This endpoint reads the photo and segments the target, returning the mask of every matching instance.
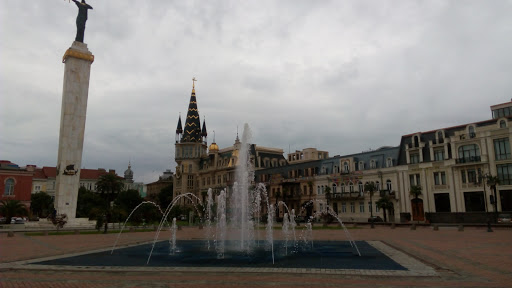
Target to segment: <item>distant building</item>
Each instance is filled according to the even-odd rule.
[[[17,200],[26,206],[27,210],[30,208],[31,193],[34,170],[35,165],[29,165],[26,167],[19,167],[18,165],[7,160],[0,160],[0,190],[2,192],[0,200]]]

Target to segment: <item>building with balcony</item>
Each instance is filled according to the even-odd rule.
[[[425,221],[425,214],[430,217],[429,221],[451,221],[457,218],[457,222],[466,222],[470,221],[481,222],[492,216],[487,212],[504,211],[512,211],[512,160],[510,151],[511,121],[510,111],[512,107],[512,102],[491,106],[493,118],[489,120],[401,136],[399,162],[400,200],[400,204],[403,213],[412,215],[412,220]],[[500,183],[497,190],[497,195],[493,195],[485,180],[488,175],[498,176]],[[410,195],[410,188],[413,184],[421,187],[423,193],[416,199]]]

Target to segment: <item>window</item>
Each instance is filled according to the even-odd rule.
[[[371,214],[372,210],[372,202],[368,202],[368,210]]]
[[[5,185],[4,196],[13,196],[14,194],[14,190],[15,182],[13,178],[9,178],[5,181]]]
[[[347,211],[346,203],[344,202],[342,202],[341,206],[342,204],[342,213],[346,213]]]
[[[364,213],[365,203],[363,202],[359,202],[360,206],[359,204],[360,207],[359,208],[360,211],[358,212],[363,213]]]
[[[511,185],[512,183],[512,164],[505,164],[501,165],[496,165],[497,171],[497,175],[501,185]]]
[[[188,175],[187,182],[187,188],[189,189],[193,189],[194,187],[194,176],[192,175]]]
[[[353,184],[351,181],[349,184],[349,189],[350,193],[354,192],[354,189]]]
[[[341,185],[341,193],[345,193],[346,192],[345,189],[345,185],[343,182]]]
[[[350,204],[351,213],[355,213],[355,204],[356,203],[352,202]]]
[[[459,147],[458,152],[459,156],[459,160],[463,162],[463,163],[467,162],[471,162],[478,161],[480,156],[479,146],[475,144],[470,144],[472,145],[466,145]]]
[[[344,168],[344,173],[348,173],[349,171],[349,166],[348,162],[344,162],[343,164]]]
[[[386,165],[388,167],[392,167],[393,166],[393,162],[392,158],[387,158]]]
[[[379,191],[381,190],[380,182],[378,181],[376,181],[376,190]]]
[[[473,126],[469,126],[468,130],[469,134],[470,139],[471,138],[475,138],[476,134],[475,135],[475,130]]]
[[[502,128],[506,128],[507,127],[506,122],[505,120],[501,120],[499,123],[499,127]]]
[[[41,190],[41,186],[39,185],[35,185],[34,189],[36,193],[40,192]]]
[[[320,186],[317,186],[317,194],[320,195],[321,194],[321,190]]]
[[[361,161],[359,163],[359,170],[364,170],[364,163],[365,162]]]
[[[334,183],[333,182],[332,189],[332,193],[337,193],[337,185]]]
[[[420,162],[419,153],[411,153],[410,156],[410,164],[416,164]]]
[[[364,187],[362,182],[361,181],[358,183],[358,187],[359,191],[358,189],[359,192],[364,192]]]
[[[438,131],[437,134],[437,138],[438,142],[436,143],[442,143],[444,142],[444,138],[443,133],[442,131]]]
[[[371,160],[370,163],[370,169],[376,169],[376,161],[375,160]]]
[[[446,185],[446,176],[445,172],[434,172],[434,181],[435,185]]]
[[[510,107],[507,107],[498,109],[492,111],[493,113],[493,118],[496,119],[503,117],[512,115]]]
[[[469,183],[475,183],[477,182],[476,171],[473,169],[468,169],[467,172],[467,178]]]
[[[420,174],[411,174],[410,176],[409,174],[410,186],[417,185],[421,185],[420,180]]]
[[[390,193],[392,190],[392,184],[391,180],[388,179],[386,182],[387,188],[387,189]]]
[[[443,161],[445,159],[444,154],[445,156],[444,151],[444,149],[437,149],[435,150],[434,151],[434,161]]]
[[[377,205],[376,203],[375,208],[375,212],[378,213],[380,212],[380,209]]]
[[[511,159],[511,155],[510,148],[509,138],[507,137],[508,138],[496,139],[494,141],[495,156],[496,160],[502,160]]]
[[[467,183],[466,175],[466,171],[465,170],[461,170],[461,179],[462,183],[465,183],[463,184]]]

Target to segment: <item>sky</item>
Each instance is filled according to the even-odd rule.
[[[310,147],[326,151],[332,156],[357,153],[385,146],[398,146],[402,135],[491,119],[489,106],[510,101],[512,97],[512,1],[443,1],[383,0],[325,1],[281,0],[213,1],[157,0],[147,1],[125,0],[91,1],[84,41],[95,57],[91,70],[82,167],[113,169],[122,176],[130,161],[136,182],[155,182],[165,169],[175,170],[174,152],[175,134],[179,114],[185,120],[194,76],[197,80],[195,87],[201,124],[206,117],[209,145],[214,138],[221,149],[232,145],[246,122],[252,130],[252,142],[260,146],[281,148],[285,153]],[[73,2],[58,0],[34,1],[3,0],[0,13],[0,158],[20,165],[55,166],[57,161],[64,67],[62,57],[75,38],[77,9]]]

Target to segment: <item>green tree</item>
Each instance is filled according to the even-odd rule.
[[[391,200],[390,196],[384,195],[386,196],[382,196],[376,203],[377,207],[378,207],[383,210],[384,222],[387,222],[387,215],[386,210],[390,210],[393,209],[393,204]]]
[[[76,212],[77,218],[82,218],[97,219],[98,216],[102,214],[101,210],[103,209],[104,203],[104,199],[97,193],[92,192],[88,190],[84,187],[80,187],[79,189],[77,203],[77,208]]]
[[[165,210],[172,201],[174,197],[173,192],[173,184],[171,184],[167,186],[161,189],[161,190],[158,194],[157,199],[158,197],[158,202],[163,212]]]
[[[410,194],[414,196],[415,198],[413,199],[418,199],[418,196],[422,194],[422,187],[419,185],[412,185],[410,188]]]
[[[51,196],[44,192],[38,192],[40,193],[31,194],[31,203],[30,208],[32,212],[32,214],[37,216],[40,217],[45,218],[52,212],[54,207],[53,200]]]
[[[0,214],[6,217],[6,223],[10,223],[11,222],[11,218],[17,216],[26,216],[28,213],[26,206],[23,204],[18,200],[1,200],[0,203]]]
[[[103,206],[103,215],[99,215],[98,218],[100,217],[105,220],[104,227],[104,233],[106,234],[108,230],[108,224],[111,220],[113,211],[112,212],[111,202],[117,197],[118,193],[122,191],[124,187],[123,179],[120,177],[112,173],[107,173],[109,174],[102,175],[96,183],[97,189],[104,201]]]
[[[113,213],[115,220],[120,221],[124,221],[129,215],[136,206],[140,204],[143,200],[138,191],[133,189],[130,189],[125,191],[120,192],[117,197],[114,201],[115,206]],[[138,209],[139,210],[134,213],[131,218],[134,222],[140,222],[144,218],[142,214],[142,210]]]

